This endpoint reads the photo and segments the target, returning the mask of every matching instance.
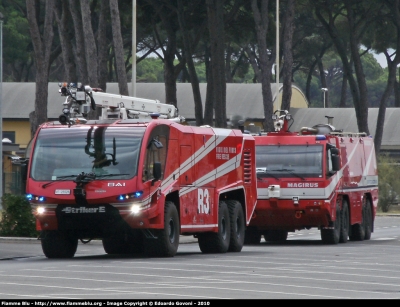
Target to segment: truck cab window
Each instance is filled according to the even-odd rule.
[[[272,145],[256,145],[256,169],[258,177],[286,178],[295,176],[310,177],[322,177],[322,154],[323,146],[319,145],[314,145],[310,146],[306,145],[286,145],[282,146]]]
[[[40,139],[35,145],[32,161],[32,170],[31,175],[34,180],[56,180],[60,177],[64,176],[77,175],[83,172],[88,173],[93,172],[99,176],[112,176],[116,179],[124,179],[131,178],[136,175],[137,171],[140,143],[141,144],[144,129],[133,130],[129,130],[122,127],[109,127],[103,130],[96,128],[86,127],[78,130],[72,130],[67,128],[53,129],[44,129],[40,131]],[[95,131],[101,131],[101,136],[100,141],[96,140]],[[100,152],[103,156],[103,159],[99,159],[96,152]]]
[[[163,177],[164,171],[168,146],[169,127],[165,125],[162,125],[155,128],[152,132],[149,138],[147,147],[146,152],[145,160],[143,168],[143,172],[142,181],[145,182],[154,179],[153,172],[153,167],[155,162],[161,162],[161,171],[162,169],[161,180]]]

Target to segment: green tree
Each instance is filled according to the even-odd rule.
[[[381,7],[381,3],[374,1],[353,1],[347,0],[330,2],[327,6],[325,1],[319,0],[309,0],[318,19],[329,34],[343,63],[343,68],[350,85],[352,95],[357,119],[357,123],[359,131],[369,134],[368,121],[368,91],[366,82],[364,69],[361,62],[360,45],[362,40],[363,34],[371,28],[373,21]],[[351,56],[348,57],[347,46],[349,46]],[[354,74],[352,73],[354,67]]]
[[[33,137],[39,125],[47,121],[47,106],[48,92],[49,70],[51,60],[52,46],[54,34],[53,27],[54,8],[55,4],[54,0],[43,1],[27,0],[26,3],[27,11],[27,15],[31,37],[33,45],[36,70],[36,83],[35,106],[34,111],[30,113],[31,135]],[[41,9],[45,11],[41,17]],[[44,18],[43,25],[40,21]]]
[[[384,91],[379,103],[379,111],[374,140],[376,153],[379,153],[383,136],[384,122],[385,121],[386,105],[391,93],[395,87],[397,67],[400,62],[400,55],[397,51],[393,57],[390,55],[388,50],[384,50],[383,52],[386,58],[388,66],[388,74],[387,83]],[[381,11],[384,15],[388,14],[389,20],[384,24],[388,24],[391,31],[393,40],[391,46],[395,46],[395,50],[400,50],[400,16],[399,12],[400,6],[399,1],[385,1],[385,5]],[[399,101],[397,89],[395,92],[396,103]],[[381,29],[380,20],[374,29]]]
[[[379,200],[378,205],[380,210],[387,213],[392,205],[399,202],[400,190],[400,179],[398,175],[400,166],[398,164],[395,160],[387,155],[380,155],[378,158],[379,187]]]
[[[328,34],[313,14],[310,14],[310,6],[308,0],[298,0],[296,3],[295,17],[296,23],[295,32],[293,36],[293,42],[292,46],[294,55],[293,75],[300,73],[304,79],[304,85],[303,90],[311,106],[322,106],[321,92],[320,88],[328,88],[325,71],[325,60],[331,57],[326,55],[332,48],[333,44]],[[326,100],[326,104],[330,105],[330,93],[327,91]],[[314,89],[316,79],[320,85]]]
[[[70,15],[68,8],[68,1],[59,2],[57,1],[55,6],[54,15],[57,23],[60,43],[62,49],[62,53],[64,66],[64,72],[65,80],[71,81],[73,80],[77,80],[77,71],[74,58],[74,54],[73,50],[72,41],[73,34],[69,26]]]
[[[153,29],[157,40],[160,47],[161,53],[157,53],[163,61],[164,65],[165,99],[166,103],[169,103],[177,107],[176,80],[184,65],[184,58],[176,65],[175,59],[178,47],[178,34],[179,26],[176,11],[167,4],[172,1],[160,0],[145,0],[151,5],[152,9],[151,13],[153,17],[152,21],[154,25]],[[172,7],[176,7],[174,4]]]
[[[31,56],[32,48],[32,42],[30,37],[28,21],[26,17],[26,13],[22,10],[17,9],[11,5],[6,5],[7,1],[3,7],[3,13],[5,17],[4,29],[3,48],[4,81],[14,81],[18,82],[27,81],[32,72],[31,69],[33,65],[33,60]],[[23,6],[25,4],[20,1],[19,5]]]
[[[283,27],[283,36],[282,34],[283,42],[283,63],[282,72],[283,82],[282,105],[282,109],[286,110],[290,110],[290,106],[292,94],[293,58],[293,39],[295,7],[295,0],[287,0],[286,3],[284,18]]]
[[[191,2],[191,5],[185,7],[182,0],[178,0],[176,9],[179,23],[180,30],[182,34],[183,48],[183,54],[190,79],[194,99],[195,111],[196,125],[200,126],[204,124],[203,117],[203,109],[202,100],[200,92],[199,81],[193,58],[194,52],[198,44],[200,39],[203,35],[206,25],[206,18],[200,18],[199,22],[189,23],[186,19],[198,21],[195,17],[197,14],[193,13],[201,8],[201,2],[197,2],[197,6],[192,4],[196,2]]]
[[[269,0],[260,0],[262,1],[252,0],[251,3],[251,10],[253,14],[257,44],[249,44],[246,50],[256,76],[258,80],[262,85],[262,90],[264,113],[264,131],[273,131],[273,123],[272,119],[273,109],[273,94],[271,88],[271,83],[272,67],[274,63],[276,53],[279,52],[279,47],[272,43],[268,38],[271,32],[270,27],[272,23],[269,12],[271,8],[269,5]],[[280,26],[275,24],[275,29]],[[255,46],[252,48],[249,46]]]
[[[225,42],[224,11],[224,5],[223,1],[213,0],[206,0],[208,23],[208,27],[210,39],[211,70],[210,73],[212,77],[212,95],[214,102],[214,106],[215,126],[225,128],[227,124],[226,115],[226,91],[225,68],[225,60],[224,58]]]
[[[118,0],[110,0],[110,5],[111,19],[113,38],[113,44],[115,52],[115,57],[117,77],[119,88],[119,93],[126,96],[129,95],[127,83],[127,76],[124,57],[125,58],[123,46],[123,41],[121,31],[121,26],[120,11],[118,5]]]
[[[164,81],[164,77],[163,64],[162,60],[158,58],[151,57],[149,58],[143,59],[142,61],[137,64],[137,81],[140,82],[162,82]]]
[[[35,237],[39,234],[36,230],[35,218],[34,218],[30,204],[27,199],[23,196],[8,194],[4,194],[2,198],[3,210],[1,215],[0,232],[1,237],[2,236],[29,237]]]

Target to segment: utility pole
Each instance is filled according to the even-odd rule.
[[[2,98],[3,72],[3,24],[4,16],[0,11],[0,136],[1,140],[0,145],[0,164],[1,168],[0,181],[0,209],[2,209],[3,186],[3,177],[4,173],[3,160],[3,148],[2,143],[3,127],[2,106],[2,102],[3,104]]]
[[[323,106],[325,109],[326,105],[326,95],[328,91],[328,88],[321,88],[321,90],[323,93]]]
[[[279,0],[277,0],[276,3],[276,102],[278,102],[279,92]]]
[[[131,96],[136,97],[136,0],[131,0],[133,1],[132,6],[132,86],[132,92]]]

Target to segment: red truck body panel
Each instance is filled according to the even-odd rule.
[[[202,233],[219,231],[219,202],[226,200],[236,200],[240,202],[245,218],[245,225],[249,224],[257,202],[255,163],[255,138],[238,130],[222,129],[207,127],[194,127],[182,125],[169,120],[157,119],[146,123],[132,120],[118,120],[111,123],[105,123],[101,121],[68,127],[52,123],[43,124],[38,130],[33,141],[26,188],[37,220],[38,230],[54,231],[63,230],[74,231],[77,236],[102,236],[102,214],[109,223],[109,219],[122,219],[130,228],[144,231],[164,229],[165,202],[174,202],[179,214],[180,234],[197,235]],[[76,193],[77,184],[74,178],[59,179],[45,175],[46,180],[39,180],[38,170],[31,167],[41,158],[35,150],[47,138],[46,129],[55,132],[48,132],[48,138],[56,136],[55,144],[62,144],[64,133],[68,133],[70,140],[75,133],[90,138],[92,132],[103,128],[103,133],[114,133],[113,142],[114,152],[117,164],[101,168],[108,172],[107,177],[101,178],[102,174],[84,184],[84,200],[80,205]],[[123,177],[124,170],[130,168],[129,159],[118,162],[118,157],[128,156],[129,152],[119,153],[121,146],[119,135],[129,134],[133,130],[140,130],[140,143],[137,147],[137,168],[135,176]],[[152,180],[151,171],[152,165],[147,160],[153,159],[161,162],[162,174],[160,180]],[[80,147],[79,155],[84,159],[84,152],[94,158],[93,147],[87,140],[87,146]],[[72,161],[64,163],[65,169],[77,170],[77,160],[72,157]],[[149,149],[154,138],[161,141],[163,150]],[[98,218],[100,218],[93,233],[88,225]],[[139,213],[133,213],[131,209],[133,203],[140,208]],[[38,206],[45,208],[44,212],[37,213]],[[136,198],[135,193],[141,194]]]
[[[343,168],[333,176],[328,178],[315,177],[304,180],[295,176],[278,180],[271,178],[259,180],[257,184],[258,196],[258,203],[252,225],[268,228],[286,228],[290,230],[300,229],[309,226],[326,226],[331,218],[335,220],[335,206],[337,197],[344,194],[349,197],[351,209],[351,224],[360,222],[362,199],[365,194],[371,194],[373,202],[374,216],[376,212],[378,197],[378,191],[376,185],[377,168],[372,138],[358,138],[354,139],[343,137],[332,137],[330,141],[338,141],[341,151],[342,162]],[[299,144],[324,144],[320,141],[316,141],[316,136],[276,136],[256,136],[256,146],[266,146],[279,143],[281,146]],[[280,184],[281,198],[268,197],[268,186]],[[299,204],[294,204],[293,197],[299,197]],[[295,214],[301,212],[301,219]],[[374,180],[375,184],[371,186],[371,180]],[[368,159],[369,163],[365,164]]]

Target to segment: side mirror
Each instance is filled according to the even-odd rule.
[[[332,161],[332,171],[337,172],[335,171],[339,171],[341,167],[340,166],[340,159],[339,155],[335,154],[332,153],[331,157]]]
[[[163,144],[159,141],[158,140],[153,138],[149,143],[147,146],[147,149],[150,149],[153,145],[156,149],[160,149],[163,148]]]
[[[335,147],[334,148],[330,148],[331,155],[339,155],[339,149]]]
[[[154,184],[154,182],[159,180],[161,177],[162,170],[161,167],[161,163],[159,162],[154,162],[153,167],[153,177],[154,179],[152,180],[152,184]]]
[[[341,168],[340,162],[339,149],[333,145],[331,144],[327,144],[327,151],[328,149],[331,157],[332,165],[332,169],[330,172],[331,175],[333,175],[333,173],[339,171]]]
[[[21,163],[20,167],[21,173],[21,177],[23,181],[26,181],[27,179],[27,173],[28,167],[27,163]]]

